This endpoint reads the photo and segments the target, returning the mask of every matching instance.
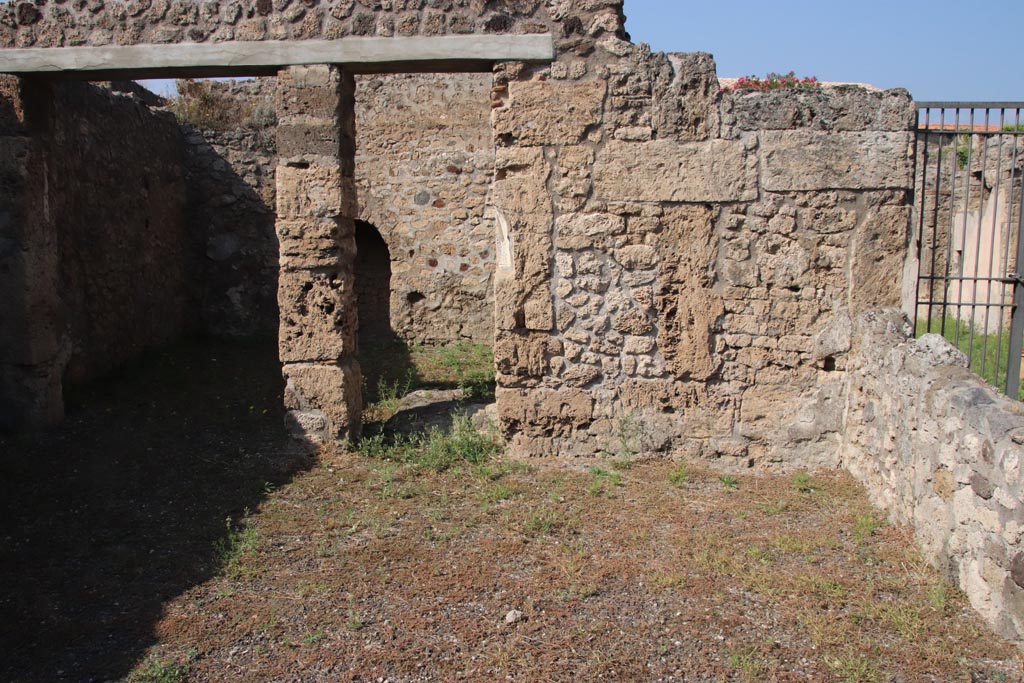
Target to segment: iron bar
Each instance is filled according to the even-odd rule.
[[[968,354],[971,367],[1012,396],[1019,394],[1024,336],[1024,186],[1019,168],[1022,136],[1021,117],[1024,102],[918,102],[917,149],[914,160],[914,200],[918,268],[913,311],[916,332],[937,331]],[[940,321],[933,321],[936,313],[942,316]]]

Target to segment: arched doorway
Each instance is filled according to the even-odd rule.
[[[354,288],[357,300],[360,342],[364,344],[380,343],[393,337],[390,316],[391,267],[390,254],[386,243],[376,228],[368,222],[355,220],[355,235],[357,251],[354,263]]]

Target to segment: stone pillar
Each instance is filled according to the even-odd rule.
[[[286,384],[285,397],[288,424],[296,435],[314,442],[336,441],[358,436],[362,405],[360,368],[355,358],[357,351],[357,311],[354,290],[354,218],[358,214],[354,180],[355,125],[353,76],[332,65],[294,66],[279,72],[277,95],[279,165],[277,169],[277,233],[280,244],[279,311],[279,352]]]
[[[59,261],[56,232],[49,215],[46,138],[52,92],[49,86],[0,75],[0,431],[41,426],[63,419],[62,372],[67,359],[67,346],[64,341],[58,271]]]

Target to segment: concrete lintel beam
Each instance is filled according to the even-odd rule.
[[[310,64],[344,64],[351,72],[478,70],[500,61],[551,61],[555,57],[551,34],[525,35],[479,35],[412,37],[350,37],[334,40],[265,41],[87,47],[27,48],[0,48],[0,73],[105,79],[167,76],[269,74],[284,66]]]

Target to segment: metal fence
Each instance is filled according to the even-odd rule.
[[[929,332],[940,333],[967,354],[973,371],[1011,396],[1020,398],[1021,353],[1024,342],[1024,281],[1018,264],[1024,264],[1024,188],[1022,184],[1024,161],[1024,102],[918,102],[917,148],[915,172],[916,244],[919,267],[916,294],[915,326],[918,335]]]

